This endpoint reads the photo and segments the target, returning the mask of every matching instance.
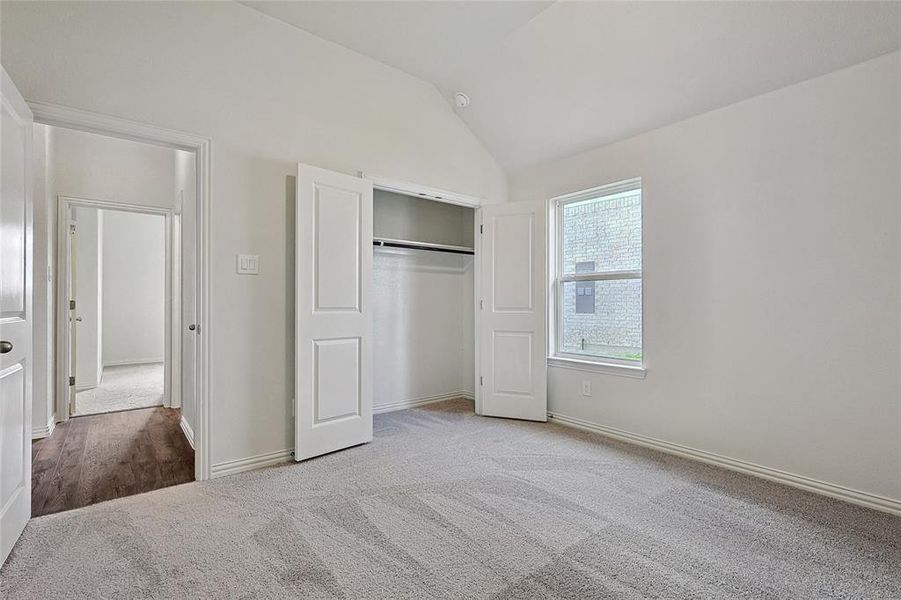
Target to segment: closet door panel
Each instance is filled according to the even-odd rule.
[[[360,246],[362,229],[363,193],[320,184],[316,182],[314,186],[315,199],[314,212],[314,230],[316,237],[314,241],[316,306],[316,311],[360,311],[360,303],[362,250]]]
[[[542,201],[483,206],[481,210],[481,250],[480,261],[482,305],[479,338],[481,415],[547,421],[546,350],[547,345],[545,205]]]
[[[296,294],[296,356],[295,457],[298,461],[372,441],[372,312],[370,291],[372,275],[372,188],[370,183],[358,178],[301,164],[298,168],[297,187]]]

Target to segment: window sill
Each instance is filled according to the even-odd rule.
[[[550,367],[561,368],[587,372],[607,374],[632,378],[644,379],[646,375],[646,370],[643,366],[590,361],[567,358],[555,357],[548,357],[547,364]]]

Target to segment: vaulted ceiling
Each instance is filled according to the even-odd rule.
[[[247,6],[433,83],[450,100],[454,91],[465,91],[473,103],[457,112],[508,172],[612,142],[863,61],[901,48],[901,2],[642,2],[372,1],[316,2],[247,1]]]

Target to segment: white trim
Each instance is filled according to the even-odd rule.
[[[163,128],[121,118],[43,102],[27,100],[27,104],[33,113],[35,122],[43,124],[93,133],[190,151],[194,151],[202,145],[210,142],[209,138],[188,133]]]
[[[562,282],[582,282],[619,280],[642,279],[642,271],[611,271],[609,272],[598,272],[579,274],[566,274],[560,275],[559,280]]]
[[[161,357],[149,358],[129,359],[110,361],[103,361],[103,368],[114,366],[139,365],[165,363],[165,356]]]
[[[194,439],[194,432],[190,425],[182,414],[180,421],[180,426],[182,431],[190,445],[193,450],[195,448]]]
[[[607,362],[575,359],[556,356],[551,356],[547,360],[548,367],[556,368],[560,368],[585,372],[608,374],[639,379],[644,379],[646,376],[646,369],[642,366],[635,364],[620,364]]]
[[[640,176],[588,189],[569,193],[557,196],[550,199],[551,202],[557,204],[567,204],[587,200],[597,199],[606,196],[625,195],[642,188],[642,180]]]
[[[861,491],[741,460],[732,458],[674,443],[560,414],[548,412],[549,419],[562,425],[596,433],[622,441],[650,448],[674,455],[765,479],[817,494],[834,498],[853,504],[882,511],[901,516],[901,500],[894,499]]]
[[[265,467],[289,462],[293,462],[294,449],[283,450],[220,463],[211,466],[211,478],[217,478],[253,470]]]
[[[477,208],[487,201],[478,197],[421,185],[414,183],[375,176],[360,172],[359,176],[370,181],[375,189],[393,192],[416,197],[473,208]]]
[[[211,381],[211,364],[212,332],[206,316],[210,315],[211,292],[210,281],[210,256],[211,252],[210,215],[212,172],[212,140],[207,137],[162,128],[115,117],[41,102],[27,102],[34,115],[35,122],[185,150],[195,152],[196,195],[198,208],[196,241],[197,255],[197,309],[194,322],[198,325],[199,343],[199,354],[196,367],[197,378],[195,399],[197,407],[196,442],[199,449],[195,456],[195,478],[202,481],[211,477],[211,426],[209,396]]]
[[[474,396],[472,392],[464,391],[457,391],[449,393],[420,398],[404,400],[382,404],[375,404],[373,407],[373,414],[379,414],[398,411],[427,405],[443,401],[461,398],[473,400]]]
[[[56,425],[55,419],[52,415],[45,426],[37,427],[32,427],[32,434],[31,439],[34,440],[45,438],[51,436],[54,430]]]

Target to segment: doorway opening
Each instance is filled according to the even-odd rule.
[[[36,409],[47,411],[55,424],[43,435],[32,435],[32,516],[39,516],[192,481],[202,476],[203,468],[194,449],[200,434],[201,345],[199,340],[201,205],[197,147],[193,150],[53,125],[37,125],[36,163],[44,172],[41,198],[47,234],[48,282],[39,300],[46,302],[52,348],[46,357],[49,395],[46,405],[36,404]]]
[[[68,224],[69,266],[68,290],[69,304],[69,417],[171,405],[166,384],[166,375],[171,369],[171,352],[166,351],[166,326],[171,317],[167,314],[166,291],[167,268],[166,235],[167,216],[163,214],[71,205]]]

